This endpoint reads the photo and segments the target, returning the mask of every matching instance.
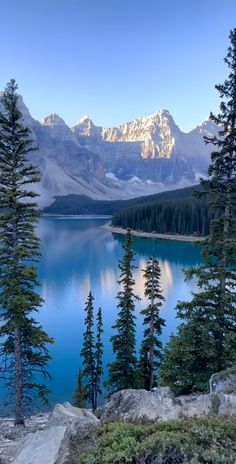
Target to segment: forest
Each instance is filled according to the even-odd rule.
[[[209,233],[210,217],[210,213],[206,202],[191,195],[181,198],[154,200],[143,204],[123,209],[114,214],[112,221],[112,225],[116,227],[129,228],[139,231],[188,235],[207,236]]]
[[[105,215],[112,215],[119,211],[119,210],[137,205],[142,205],[153,201],[172,200],[170,199],[189,198],[192,194],[192,187],[185,188],[169,191],[162,192],[157,194],[145,196],[124,200],[96,200],[83,195],[79,195],[73,194],[65,196],[56,196],[51,204],[42,210],[42,214],[57,214],[74,215],[83,214],[90,215],[94,214]]]

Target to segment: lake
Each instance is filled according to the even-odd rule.
[[[119,276],[118,262],[122,255],[122,245],[125,237],[121,235],[115,235],[101,227],[109,219],[105,218],[62,217],[41,217],[38,227],[38,234],[42,241],[42,257],[39,267],[39,275],[42,286],[40,290],[45,302],[37,317],[49,335],[55,339],[55,343],[50,349],[52,357],[49,368],[52,379],[49,384],[52,393],[50,398],[51,404],[58,402],[70,401],[76,384],[77,374],[80,363],[80,353],[84,328],[84,307],[90,288],[95,298],[94,305],[96,310],[100,305],[103,311],[104,331],[104,364],[112,360],[112,353],[109,339],[112,333],[112,326],[117,316],[116,297],[118,290],[117,280]],[[159,260],[162,272],[162,288],[166,300],[161,311],[166,323],[162,338],[165,344],[171,333],[175,331],[179,321],[175,317],[175,308],[178,300],[190,298],[190,293],[194,288],[194,283],[185,283],[183,270],[201,263],[199,248],[190,243],[164,240],[154,240],[135,237],[134,242],[135,258],[137,268],[134,273],[136,294],[140,296],[141,300],[137,305],[137,348],[142,338],[142,318],[138,312],[145,306],[143,273],[148,257],[154,255]]]

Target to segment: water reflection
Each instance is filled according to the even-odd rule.
[[[41,292],[45,300],[44,306],[37,316],[45,329],[54,338],[56,343],[51,348],[53,359],[50,365],[50,372],[53,379],[50,385],[52,392],[51,402],[70,400],[75,385],[78,368],[80,364],[79,354],[81,349],[84,317],[84,306],[90,288],[95,298],[95,308],[102,307],[104,320],[105,363],[112,359],[112,353],[109,339],[112,333],[112,326],[117,316],[116,299],[118,288],[117,280],[119,276],[118,262],[122,255],[122,244],[125,237],[110,232],[100,227],[105,222],[97,219],[84,220],[73,218],[49,218],[41,218],[38,228],[38,232],[42,240],[42,259],[39,265],[39,276],[42,283]],[[139,345],[142,337],[142,319],[139,312],[145,305],[143,273],[148,258],[153,255],[160,261],[162,273],[162,287],[166,300],[162,309],[162,315],[166,320],[166,326],[163,332],[163,341],[166,342],[171,332],[175,330],[178,322],[175,318],[175,310],[176,302],[180,299],[189,298],[190,293],[194,288],[194,283],[185,283],[182,269],[200,263],[199,250],[190,244],[166,241],[154,241],[149,239],[135,238],[134,247],[136,253],[135,290],[142,300],[137,304],[136,312],[137,318],[137,345]]]

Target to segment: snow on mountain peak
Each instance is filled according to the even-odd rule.
[[[92,121],[90,117],[88,116],[90,115],[85,115],[79,120],[78,124],[83,124],[83,123],[88,121]]]

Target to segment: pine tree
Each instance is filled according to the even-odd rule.
[[[135,283],[133,277],[133,271],[135,267],[133,263],[134,259],[134,252],[132,248],[133,238],[131,231],[128,229],[123,246],[124,254],[119,264],[120,274],[120,278],[118,282],[122,288],[118,293],[117,297],[119,301],[118,306],[119,310],[116,322],[112,328],[116,330],[117,333],[111,337],[113,351],[116,360],[108,365],[109,370],[108,377],[106,384],[111,392],[114,392],[122,389],[133,388],[137,387],[137,370],[136,347],[135,332],[136,334],[135,313],[135,301],[140,298],[134,294],[133,288]]]
[[[73,395],[73,402],[74,406],[81,408],[85,407],[86,403],[87,391],[86,387],[83,382],[83,374],[81,369],[79,369],[77,383],[75,391]]]
[[[83,359],[82,363],[84,367],[82,373],[86,380],[86,387],[87,391],[86,398],[92,405],[92,409],[95,410],[95,361],[94,350],[95,346],[94,337],[94,313],[93,302],[94,298],[90,290],[88,297],[85,308],[86,316],[85,321],[85,325],[86,329],[83,335],[83,346],[80,354]]]
[[[160,286],[161,271],[158,259],[150,258],[144,271],[145,285],[145,295],[148,300],[148,306],[140,312],[144,315],[144,322],[145,330],[140,352],[141,356],[140,361],[140,372],[144,382],[144,388],[150,391],[153,387],[154,379],[154,374],[160,365],[160,361],[162,354],[162,344],[160,338],[162,332],[162,328],[165,324],[164,319],[160,317],[160,308],[165,300],[162,294],[161,285]]]
[[[212,113],[211,118],[220,127],[218,136],[206,139],[206,143],[211,143],[218,149],[212,152],[208,179],[201,181],[203,191],[199,193],[205,196],[209,203],[212,218],[209,237],[203,242],[202,247],[203,265],[197,268],[191,269],[186,273],[187,279],[196,278],[200,290],[194,293],[191,302],[182,302],[178,304],[178,317],[199,329],[202,327],[202,334],[207,327],[207,335],[214,347],[214,355],[208,365],[209,369],[208,378],[214,372],[222,370],[235,361],[236,353],[236,269],[236,28],[230,34],[231,45],[225,60],[230,70],[228,78],[223,84],[216,86],[222,100],[220,107],[221,113],[215,117]]]
[[[17,85],[15,80],[11,80],[7,85],[1,100],[3,111],[0,115],[0,289],[0,311],[1,322],[0,335],[2,339],[1,355],[3,376],[6,380],[12,395],[11,404],[14,406],[15,425],[23,425],[30,398],[32,403],[34,391],[43,401],[47,399],[48,390],[39,380],[39,373],[47,377],[46,365],[50,357],[48,353],[47,344],[53,342],[31,315],[32,311],[37,312],[43,301],[36,291],[38,285],[37,274],[37,267],[32,263],[39,258],[39,240],[35,233],[35,226],[38,220],[39,213],[36,201],[37,194],[29,189],[40,180],[38,169],[30,163],[30,154],[36,149],[30,137],[30,129],[24,126],[18,104]]]
[[[172,334],[168,343],[164,349],[163,357],[164,361],[160,367],[161,378],[160,383],[161,386],[169,386],[176,395],[186,395],[195,392],[205,392],[208,385],[209,379],[209,372],[216,372],[217,368],[215,364],[215,350],[213,338],[209,337],[208,328],[194,320],[194,323],[181,324],[176,335]]]
[[[102,359],[103,355],[103,347],[102,338],[103,328],[102,315],[102,311],[100,307],[99,307],[97,315],[97,333],[96,337],[95,354],[95,395],[94,393],[95,401],[94,400],[95,411],[97,408],[97,402],[98,396],[101,392],[100,384],[101,380],[101,376],[103,375],[103,363]]]

